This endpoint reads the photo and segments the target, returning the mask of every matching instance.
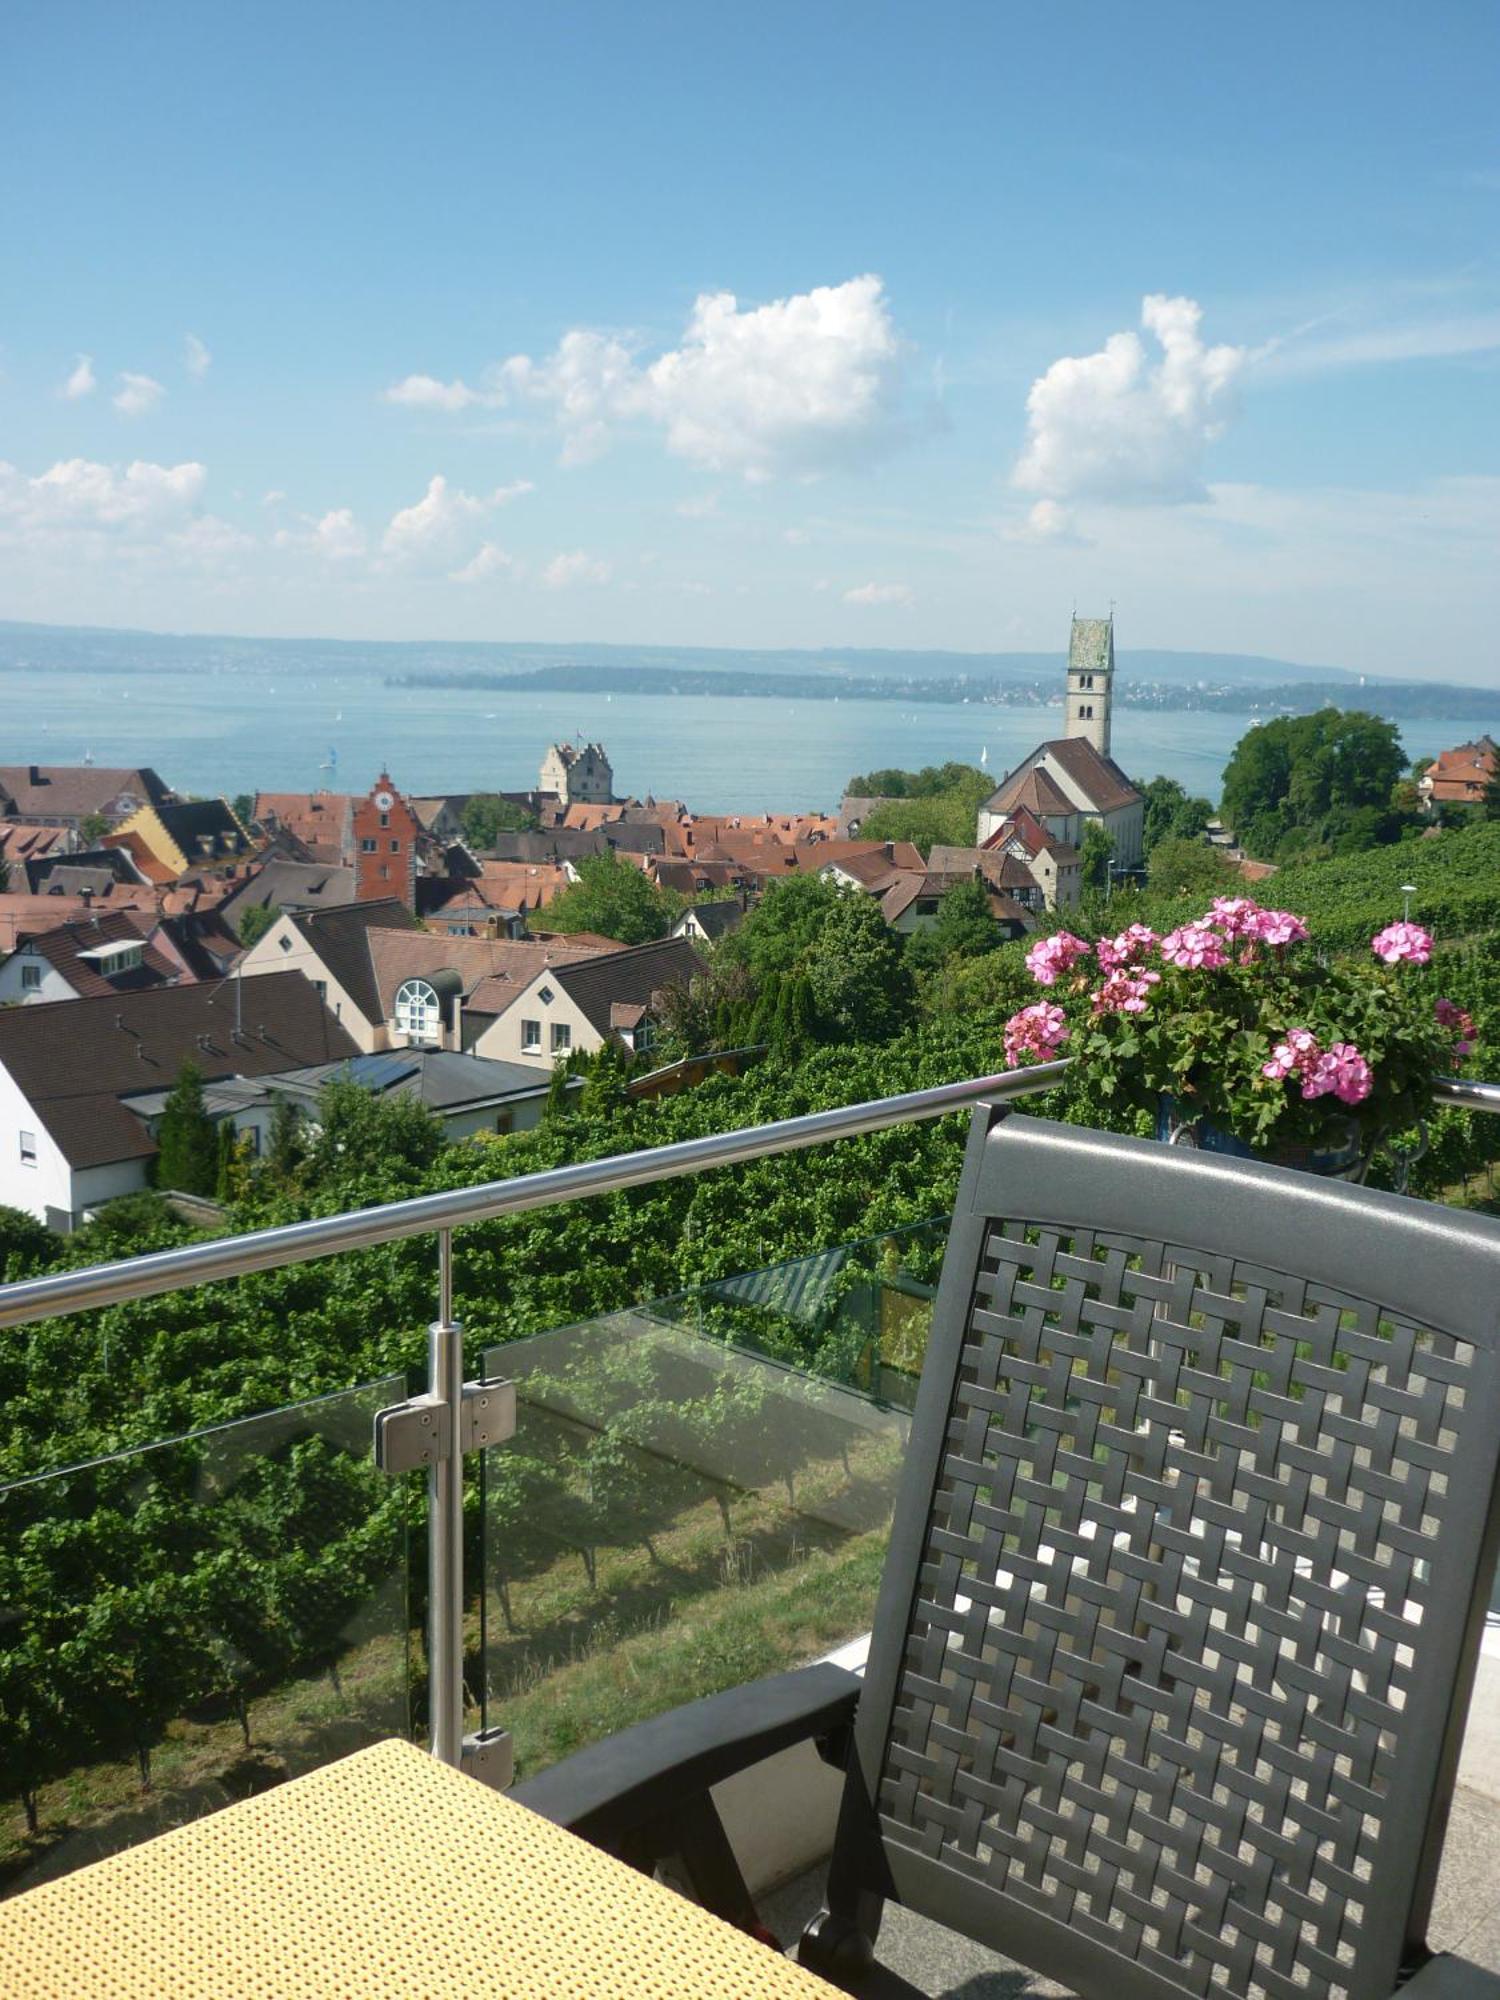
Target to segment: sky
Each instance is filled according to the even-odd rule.
[[[1253,652],[1380,673],[1494,684],[1500,676],[1500,11],[1491,0],[1300,0],[1248,10],[1076,0],[757,0],[756,6],[577,0],[410,5],[153,0],[147,8],[21,0],[0,16],[0,617],[178,631],[762,647],[1060,648],[1069,614],[1115,610],[1119,645]]]

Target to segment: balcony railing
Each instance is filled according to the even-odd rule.
[[[12,1327],[431,1233],[438,1244],[426,1394],[404,1402],[399,1377],[0,1488],[0,1548],[33,1544],[88,1600],[88,1622],[54,1632],[52,1668],[91,1649],[110,1661],[106,1717],[69,1713],[67,1671],[0,1685],[0,1707],[23,1705],[37,1772],[134,1755],[144,1775],[183,1660],[212,1661],[216,1713],[237,1717],[246,1752],[234,1781],[250,1788],[400,1725],[406,1694],[406,1493],[376,1472],[368,1448],[372,1415],[390,1467],[425,1470],[427,1713],[433,1755],[505,1782],[513,1727],[532,1767],[630,1707],[621,1682],[649,1673],[656,1705],[783,1663],[763,1650],[780,1630],[804,1650],[865,1628],[945,1222],[895,1232],[487,1350],[479,1383],[465,1384],[464,1333],[454,1314],[453,1229],[1046,1091],[1067,1069],[1057,1063],[0,1287],[0,1326]],[[1443,1104],[1500,1113],[1500,1085],[1453,1081],[1438,1087]],[[482,1660],[483,1726],[465,1737],[465,1645]],[[178,1744],[173,1811],[193,1811],[191,1755]],[[68,1525],[86,1513],[107,1529],[84,1551]],[[465,1532],[465,1449],[479,1457]],[[71,1866],[99,1850],[84,1837],[57,1860]],[[137,1810],[138,1838],[158,1829],[162,1815]],[[514,1436],[503,1375],[521,1390]],[[133,1556],[139,1537],[155,1535],[150,1566]]]

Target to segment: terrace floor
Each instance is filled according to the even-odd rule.
[[[1454,1951],[1500,1974],[1500,1784],[1487,1792],[1462,1784],[1455,1794],[1430,1937],[1435,1947]],[[880,1937],[880,1960],[932,2000],[1015,2000],[1023,1994],[1045,2000],[1067,1990],[1035,1976],[1000,1955],[894,1905],[888,1905]],[[764,1919],[782,1940],[795,1940],[821,1906],[824,1871],[820,1866],[801,1875],[758,1902]]]

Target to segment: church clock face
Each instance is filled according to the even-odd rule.
[[[388,791],[383,790],[375,794],[374,802],[378,809],[384,812],[390,811],[394,803],[393,795]]]

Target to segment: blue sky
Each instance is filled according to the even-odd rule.
[[[1252,15],[1192,5],[788,5],[76,6],[32,1],[0,26],[0,616],[194,630],[699,644],[1024,648],[1059,645],[1069,611],[1116,603],[1121,644],[1216,648],[1468,681],[1500,678],[1500,255],[1500,10],[1485,4],[1264,5]]]

